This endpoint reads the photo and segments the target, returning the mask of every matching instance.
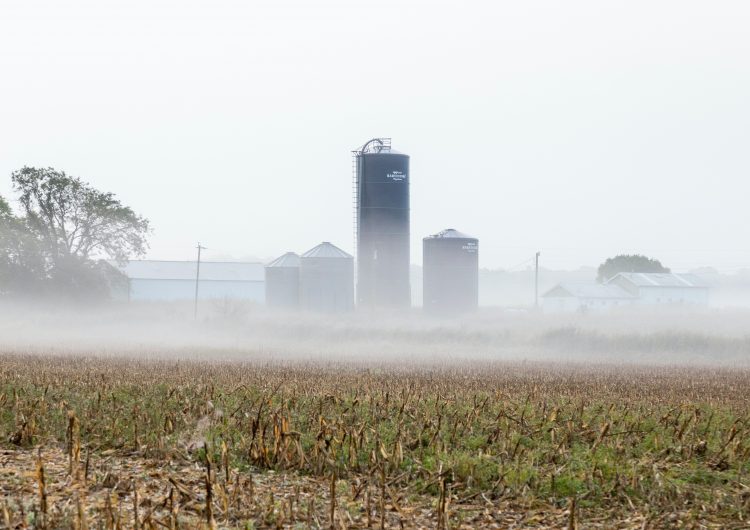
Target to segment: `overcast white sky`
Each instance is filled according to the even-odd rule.
[[[411,155],[413,263],[421,263],[421,237],[450,226],[480,237],[481,267],[513,267],[541,249],[543,264],[556,269],[592,265],[617,252],[641,252],[656,256],[677,271],[708,264],[727,271],[750,266],[750,3],[743,1],[546,1],[514,2],[230,0],[195,1],[3,0],[0,4],[0,195],[11,196],[9,173],[23,165],[54,166],[117,195],[153,223],[150,259],[192,259],[197,240],[209,248],[207,258],[273,257],[289,250],[303,251],[326,239],[352,251],[351,150],[373,136],[392,136],[394,148]]]

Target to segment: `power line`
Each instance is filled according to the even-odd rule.
[[[531,256],[533,257],[528,258],[521,262],[508,268],[504,269],[506,272],[510,272],[519,267],[523,265],[531,262],[535,260],[535,256]]]

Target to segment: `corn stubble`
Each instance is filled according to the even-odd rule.
[[[212,528],[605,528],[746,528],[750,496],[747,476],[750,453],[750,372],[739,370],[626,367],[477,362],[438,366],[400,364],[151,362],[138,360],[4,355],[0,361],[2,523],[7,528]]]

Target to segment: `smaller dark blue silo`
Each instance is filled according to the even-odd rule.
[[[453,229],[448,229],[423,239],[423,306],[426,313],[452,315],[475,311],[478,306],[478,239]]]
[[[265,284],[266,306],[277,309],[286,309],[290,310],[299,308],[300,262],[300,256],[293,252],[288,252],[265,266]]]
[[[300,262],[300,306],[303,310],[319,312],[336,313],[352,311],[354,307],[354,269],[353,256],[328,242],[324,242],[301,255]]]

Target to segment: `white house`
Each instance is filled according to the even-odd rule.
[[[195,261],[170,261],[132,260],[123,265],[112,264],[128,278],[128,292],[117,296],[133,300],[165,301],[194,300],[195,294],[197,265]],[[265,294],[263,263],[223,262],[202,262],[200,264],[200,278],[198,288],[199,299],[236,299],[263,302]]]
[[[629,305],[659,305],[708,306],[710,286],[694,274],[656,273],[620,273],[603,284],[593,283],[561,283],[542,296],[542,307],[545,312],[580,312],[608,310],[617,307]]]
[[[636,296],[616,285],[579,282],[562,282],[542,296],[542,308],[544,312],[581,312],[609,310],[615,307],[635,304]]]

